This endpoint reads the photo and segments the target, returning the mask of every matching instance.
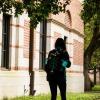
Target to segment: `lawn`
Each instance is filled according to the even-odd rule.
[[[100,93],[95,93],[91,92],[93,93],[68,93],[67,98],[67,100],[100,100]],[[37,96],[29,96],[17,97],[9,100],[50,100],[50,95],[39,95]],[[57,100],[61,100],[59,95],[58,94]]]

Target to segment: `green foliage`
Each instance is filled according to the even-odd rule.
[[[84,33],[85,37],[84,40],[85,38],[84,45],[84,49],[88,49],[87,48],[89,45],[93,35],[92,32],[93,34],[93,27],[92,29],[93,24],[91,23],[92,24],[89,23],[85,24],[84,28],[84,31],[85,35]]]
[[[84,21],[86,23],[91,21],[91,19],[96,20],[98,20],[100,23],[100,0],[84,0],[83,4],[82,17],[82,18]]]
[[[89,23],[85,24],[85,39],[84,37],[85,41],[84,44],[85,50],[86,50],[90,43],[93,36],[92,32],[93,34],[93,28],[95,27],[94,24],[93,20]],[[99,65],[100,65],[100,47],[95,51],[94,52],[92,56],[91,63],[91,67],[95,67]]]
[[[89,56],[91,60],[91,58],[92,56],[91,64],[93,67],[99,64],[100,64],[100,60],[99,62],[100,56],[100,0],[84,0],[83,5],[83,9],[81,15],[82,19],[84,20],[85,26],[85,52],[86,50],[85,54],[90,55],[90,56]],[[90,54],[90,50],[92,51],[91,54]]]
[[[15,16],[21,15],[25,10],[27,12],[29,17],[32,22],[34,28],[36,27],[39,22],[43,21],[43,19],[46,19],[49,15],[50,13],[54,14],[58,14],[60,12],[64,12],[66,7],[70,2],[70,0],[65,0],[64,2],[60,2],[60,0],[22,0],[22,2],[19,2],[15,0],[0,0],[0,12],[5,12],[3,13],[11,12],[11,14],[13,10],[12,9],[13,6],[15,9]]]
[[[5,13],[11,11],[12,13],[12,9],[14,2],[14,0],[0,0],[0,13],[3,12]]]
[[[15,2],[13,6],[15,7],[15,15],[17,18],[19,14],[20,16],[24,11],[24,9],[22,8],[24,8],[22,3],[20,2]]]
[[[91,61],[91,65],[94,67],[100,66],[100,48],[99,48],[93,53]]]
[[[84,0],[83,5],[83,9],[81,13],[81,16],[84,21],[85,25],[85,41],[86,45],[85,43],[85,49],[88,47],[93,36],[93,35],[100,34],[100,32],[99,32],[96,30],[99,26],[99,31],[100,29],[100,0]],[[100,38],[100,35],[99,36]]]

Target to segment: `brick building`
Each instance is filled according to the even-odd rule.
[[[48,84],[46,80],[46,74],[43,69],[45,56],[47,56],[49,51],[54,48],[54,44],[56,39],[59,37],[66,39],[66,46],[70,56],[71,64],[72,62],[71,68],[70,68],[66,70],[67,74],[67,88],[68,92],[84,92],[84,86],[83,65],[83,58],[84,38],[84,28],[83,23],[80,17],[80,12],[82,8],[80,0],[72,0],[71,4],[67,7],[67,12],[65,13],[61,13],[58,15],[53,15],[51,14],[46,23],[40,23],[35,30],[34,39],[34,59],[33,63],[35,75],[34,78],[34,89],[36,90],[36,94],[44,93],[48,93],[49,89]],[[28,95],[29,93],[29,83],[30,85],[29,73],[28,68],[29,70],[29,31],[30,33],[29,24],[29,19],[26,14],[24,14],[16,18],[12,15],[4,14],[0,14],[0,65],[0,97],[6,97],[4,96],[11,97],[15,96]],[[43,52],[46,51],[46,53]],[[45,42],[46,39],[46,44]]]

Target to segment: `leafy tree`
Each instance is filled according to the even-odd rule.
[[[84,29],[85,35],[84,48],[86,50],[90,43],[93,36],[94,35],[90,33],[93,33],[93,21],[90,23],[85,24],[85,29],[84,27],[85,31]],[[99,62],[100,56],[100,47],[96,50],[95,50],[93,54],[91,59],[90,66],[89,66],[91,70],[92,67],[93,69],[95,65],[96,66],[100,65],[100,60]]]
[[[100,48],[99,48],[93,53],[91,61],[91,67],[92,65],[94,69],[95,65],[96,67],[100,66]]]
[[[0,0],[0,12],[7,13],[11,13],[15,13],[15,16],[21,15],[25,10],[28,14],[29,19],[30,17],[30,46],[29,50],[30,48],[29,53],[29,65],[30,81],[30,95],[33,95],[34,83],[34,78],[33,63],[33,49],[34,45],[33,47],[34,32],[34,28],[36,28],[37,24],[42,21],[46,19],[49,15],[50,13],[53,14],[58,14],[60,12],[65,12],[66,8],[66,7],[70,2],[70,0],[66,0],[62,2],[59,1],[61,0]],[[13,7],[16,10],[13,12]]]
[[[59,1],[61,0],[0,0],[0,12],[4,12],[5,13],[9,12],[12,13],[12,12],[15,13],[15,17],[16,16],[20,15],[25,11],[25,9],[28,14],[28,16],[32,22],[34,28],[36,28],[37,24],[42,21],[44,21],[42,20],[48,17],[50,13],[54,14],[58,14],[60,12],[64,12],[66,7],[70,2],[70,0],[64,0],[66,1],[62,3],[62,2]],[[15,11],[13,12],[12,8],[14,7],[15,9]]]
[[[85,90],[89,90],[91,88],[90,85],[91,84],[89,78],[88,73],[88,69],[90,65],[92,56],[95,51],[99,48],[100,48],[100,0],[84,0],[83,5],[84,6],[82,12],[82,18],[84,21],[85,27],[88,23],[91,29],[90,34],[93,34],[90,36],[92,36],[90,41],[85,50],[84,55],[84,68],[85,82]]]

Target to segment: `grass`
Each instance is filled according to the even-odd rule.
[[[67,100],[100,100],[100,93],[68,93],[67,98]],[[9,100],[50,100],[50,95],[48,94],[49,95],[43,95],[33,96],[29,96],[17,97]],[[60,95],[58,95],[57,98],[57,100],[61,100]]]
[[[78,93],[76,94],[69,94],[68,96],[68,100],[100,100],[100,94],[98,93],[99,94],[95,93],[84,93],[80,94]]]

